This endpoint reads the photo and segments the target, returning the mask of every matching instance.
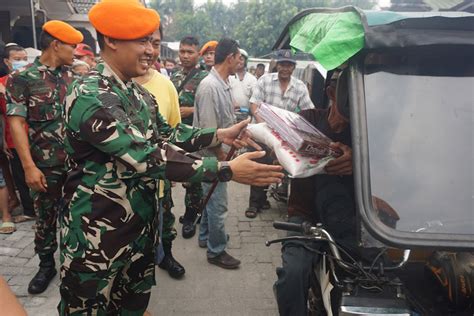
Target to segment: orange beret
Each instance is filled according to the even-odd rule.
[[[55,38],[65,43],[70,44],[77,44],[83,42],[83,37],[82,33],[67,23],[57,20],[52,20],[47,22],[43,25],[42,30],[46,32]]]
[[[200,51],[200,55],[202,56],[207,50],[211,48],[215,50],[216,46],[217,48],[218,42],[216,41],[210,41],[203,45],[203,46]]]
[[[160,26],[160,18],[157,12],[151,9],[145,8],[141,3],[136,0],[104,0],[94,5],[88,13],[89,19],[96,30],[105,36],[116,39],[123,40],[132,40],[142,38],[153,33]]]

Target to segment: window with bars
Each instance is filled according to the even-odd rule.
[[[69,2],[77,13],[82,14],[87,14],[90,9],[94,4],[98,2],[98,0],[69,0]]]

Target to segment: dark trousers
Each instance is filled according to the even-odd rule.
[[[265,187],[255,186],[250,186],[249,207],[252,207],[261,208],[263,205],[267,200],[267,194],[266,192],[269,186]],[[256,162],[266,164],[272,164],[272,160],[269,154],[270,150],[265,146],[261,144],[258,144],[266,151],[266,155],[263,157],[255,160]],[[252,148],[252,149],[248,151],[254,151],[256,150]]]
[[[311,209],[313,213],[307,214],[323,224],[324,228],[330,233],[337,243],[353,256],[358,258],[358,252],[356,233],[355,208],[352,187],[343,184],[338,176],[320,175],[315,177],[316,182],[315,199]],[[274,286],[278,304],[280,315],[307,315],[307,300],[313,266],[321,257],[307,249],[305,245],[315,249],[327,248],[327,243],[321,242],[304,242],[292,241],[283,243],[282,252],[282,267],[277,268],[278,279]],[[293,215],[288,221],[295,223],[301,223],[303,219]],[[302,190],[306,188],[293,187],[294,190]],[[289,233],[289,235],[298,235],[298,233]]]
[[[278,305],[280,315],[289,316],[306,316],[308,312],[307,308],[308,292],[311,285],[311,278],[313,271],[313,266],[318,262],[319,256],[304,247],[305,243],[312,248],[318,249],[318,244],[314,242],[306,242],[292,241],[283,243],[282,252],[282,267],[278,267],[276,271],[278,278],[274,285],[274,289]],[[291,217],[289,221],[295,223],[300,223],[304,220],[298,217]],[[290,232],[287,235],[299,235],[298,233]]]
[[[185,198],[185,207],[186,207],[184,216],[183,223],[191,223],[195,220],[198,213],[201,208],[203,196],[203,191],[201,183],[186,183],[182,185],[186,189]]]
[[[174,226],[175,222],[175,215],[171,212],[174,205],[172,197],[172,189],[170,180],[165,180],[162,182],[164,186],[163,194],[165,195],[161,198],[161,202],[163,211],[163,225],[161,238],[163,242],[171,243],[177,236],[177,232]]]
[[[265,187],[251,186],[250,188],[249,207],[254,207],[258,209],[261,208],[267,199],[267,195],[266,191],[269,187]]]
[[[25,181],[25,176],[23,168],[20,159],[16,150],[15,149],[11,149],[13,156],[10,160],[11,170],[12,168],[12,173],[15,185],[19,192],[21,203],[24,209],[23,214],[25,215],[34,217],[35,215],[33,201],[31,197],[29,188]]]

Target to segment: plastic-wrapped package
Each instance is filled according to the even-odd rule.
[[[325,173],[324,168],[328,162],[334,158],[331,156],[320,158],[308,156],[304,156],[296,152],[287,145],[281,138],[278,133],[268,127],[266,123],[261,123],[257,124],[250,124],[247,128],[254,140],[264,144],[273,150],[280,164],[289,174],[293,178],[305,178],[317,174],[321,174]]]
[[[286,143],[293,149],[301,154],[306,155],[320,157],[325,157],[330,155],[334,157],[340,156],[342,152],[337,151],[330,147],[331,140],[320,131],[302,116],[296,113],[279,108],[266,103],[262,103],[259,108],[257,113],[268,125],[268,127],[277,132]]]

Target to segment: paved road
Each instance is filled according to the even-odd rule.
[[[273,229],[272,220],[281,219],[285,214],[284,205],[271,200],[272,209],[260,214],[256,219],[247,219],[244,215],[248,197],[248,187],[233,183],[229,187],[229,212],[226,222],[226,228],[230,236],[229,252],[241,260],[243,265],[236,271],[225,270],[207,263],[205,250],[197,247],[197,237],[187,240],[179,236],[174,243],[173,250],[175,256],[185,267],[187,272],[183,280],[173,280],[161,269],[157,268],[157,286],[153,288],[149,309],[153,315],[276,315],[277,311],[272,289],[276,277],[275,269],[280,263],[280,248],[277,244],[269,248],[264,245],[265,240],[276,238],[282,234]],[[58,275],[44,294],[34,296],[27,294],[27,285],[37,269],[38,259],[34,256],[33,231],[30,222],[17,225],[18,231],[11,235],[0,235],[0,275],[7,279],[10,286],[27,310],[29,315],[42,316],[54,315],[59,298],[58,289],[59,279]],[[174,190],[175,210],[177,217],[183,213],[183,190],[179,184]],[[177,224],[178,232],[182,225]]]

